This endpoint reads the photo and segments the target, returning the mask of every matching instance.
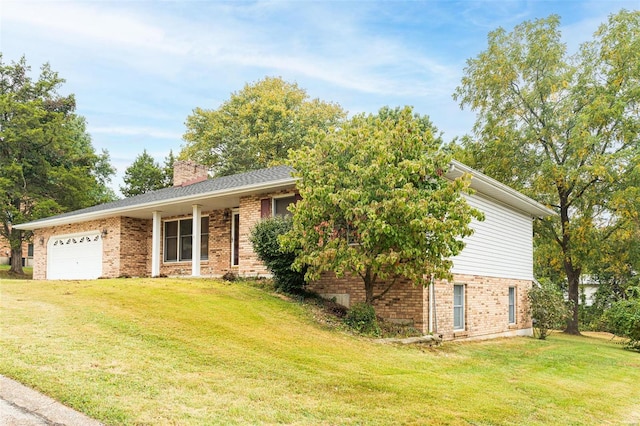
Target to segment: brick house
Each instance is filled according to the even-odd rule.
[[[11,256],[11,248],[8,240],[2,236],[0,236],[0,265],[6,265],[10,264]],[[25,242],[22,245],[22,262],[23,266],[33,266],[33,244]]]
[[[242,276],[268,275],[267,271],[253,252],[249,237],[252,228],[262,217],[286,213],[286,207],[297,199],[296,181],[287,165],[208,180],[206,168],[190,162],[175,162],[173,187],[19,225],[19,229],[34,230],[34,279],[94,279],[100,277],[141,276],[220,276],[230,271]],[[551,210],[518,192],[454,160],[446,176],[452,179],[464,173],[472,173],[471,186],[477,193],[467,197],[468,203],[484,212],[486,221],[471,223],[476,233],[465,239],[466,247],[453,261],[453,282],[434,282],[429,287],[415,286],[408,282],[400,282],[376,304],[377,314],[390,320],[411,323],[421,331],[442,334],[445,339],[531,334],[526,294],[533,281],[532,219],[554,214]],[[364,299],[364,285],[357,280],[335,277],[327,273],[321,280],[309,284],[309,289],[348,306]]]

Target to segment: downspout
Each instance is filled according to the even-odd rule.
[[[434,328],[434,333],[438,333],[437,316],[437,307],[436,309],[437,303],[436,305],[435,280],[432,285],[433,301],[433,308]]]
[[[428,330],[431,335],[434,333],[435,307],[434,298],[435,298],[434,283],[434,279],[432,274],[430,278],[429,289],[429,307]]]

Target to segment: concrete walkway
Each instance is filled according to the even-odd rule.
[[[101,423],[65,406],[58,402],[13,380],[0,375],[0,425],[9,426],[103,426]]]

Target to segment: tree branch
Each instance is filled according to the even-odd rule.
[[[373,296],[372,301],[378,300],[384,297],[390,290],[395,283],[397,279],[397,275],[396,275],[389,286],[381,293],[379,295]]]

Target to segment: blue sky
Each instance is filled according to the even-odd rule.
[[[562,17],[563,37],[571,52],[590,37],[599,25],[619,9],[640,9],[640,1],[385,1],[295,1],[214,2],[210,1],[57,1],[3,0],[0,4],[0,49],[5,63],[25,55],[34,72],[46,61],[67,80],[61,93],[75,93],[78,113],[86,117],[95,148],[108,150],[118,172],[111,186],[120,187],[124,171],[145,148],[160,162],[172,148],[176,154],[181,150],[185,118],[197,107],[215,109],[246,83],[277,75],[304,88],[311,97],[336,102],[352,114],[377,111],[381,106],[413,105],[418,113],[428,115],[448,140],[470,132],[474,118],[472,111],[461,111],[451,96],[461,78],[466,61],[486,48],[486,34],[499,26],[509,30],[520,22],[556,14]]]

